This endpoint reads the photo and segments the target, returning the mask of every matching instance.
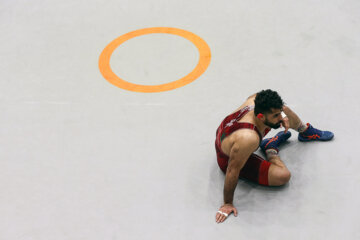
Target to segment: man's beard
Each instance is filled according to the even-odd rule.
[[[271,123],[267,121],[267,118],[264,122],[264,124],[271,128],[276,129],[278,129],[281,125],[281,121],[276,124]]]

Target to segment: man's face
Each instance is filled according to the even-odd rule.
[[[271,128],[277,129],[278,128],[279,128],[281,123],[283,119],[281,115],[281,109],[273,109],[272,107],[271,112],[272,113],[268,113],[264,115],[265,117],[264,124]]]

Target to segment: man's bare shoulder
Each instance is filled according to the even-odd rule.
[[[255,99],[257,94],[258,93],[256,93],[252,95],[247,98],[248,99]]]
[[[258,148],[259,144],[259,137],[255,131],[250,129],[241,129],[232,133],[231,138],[232,139],[228,142],[229,143],[224,145],[224,153],[230,156],[231,152],[235,152],[243,154],[244,156],[250,154],[255,151]]]
[[[221,148],[224,153],[229,156],[231,150],[234,146],[238,147],[242,147],[248,149],[255,149],[258,147],[259,143],[260,140],[258,135],[254,130],[250,129],[240,129],[234,132],[229,136],[224,139],[221,145]]]
[[[251,145],[258,146],[260,140],[259,136],[256,131],[255,131],[251,129],[240,129],[232,133],[233,142],[242,145],[247,145],[247,146]]]

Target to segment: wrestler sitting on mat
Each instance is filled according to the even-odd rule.
[[[268,89],[260,92],[251,96],[234,112],[226,117],[222,122],[216,132],[216,140],[215,144],[218,164],[221,170],[226,174],[224,186],[224,203],[216,214],[216,222],[222,222],[233,212],[237,217],[237,210],[233,205],[233,195],[239,178],[250,180],[266,186],[280,186],[286,184],[289,180],[291,175],[289,171],[278,155],[280,145],[288,139],[292,134],[287,130],[291,128],[299,132],[298,137],[298,141],[316,141],[314,140],[326,141],[331,140],[335,135],[331,132],[318,130],[308,123],[304,124],[296,114],[288,107],[284,105],[283,101],[276,91]],[[284,127],[286,131],[279,132],[275,137],[261,140],[272,128],[276,129],[281,126]],[[259,146],[265,152],[267,160],[262,159],[261,157],[253,153]]]

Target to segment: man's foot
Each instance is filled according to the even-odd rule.
[[[334,136],[334,135],[332,132],[328,131],[322,131],[313,127],[311,124],[307,123],[308,128],[303,132],[298,134],[298,140],[303,142],[312,141],[317,141],[315,140],[323,141],[327,141],[331,140]]]
[[[269,149],[275,149],[278,153],[279,149],[279,146],[289,138],[290,138],[291,134],[289,131],[286,133],[285,134],[283,130],[276,135],[276,136],[262,140],[260,147],[264,152]]]

